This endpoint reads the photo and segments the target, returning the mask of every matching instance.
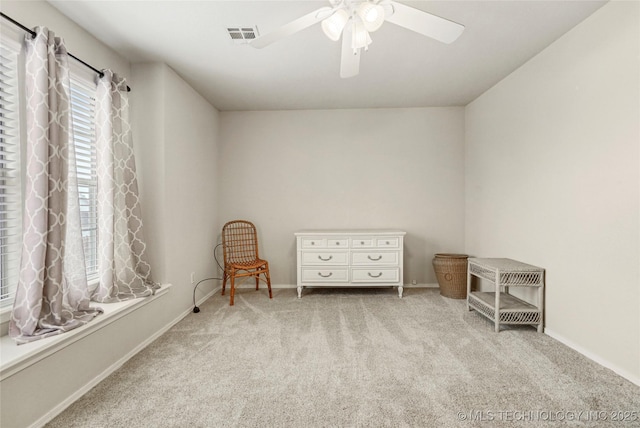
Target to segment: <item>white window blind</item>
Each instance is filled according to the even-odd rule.
[[[79,196],[82,233],[84,247],[87,276],[89,280],[97,278],[98,270],[98,262],[97,201],[96,148],[95,119],[95,108],[96,86],[94,82],[76,75],[71,75],[71,113],[73,137],[76,153],[78,188]]]
[[[0,307],[12,303],[18,280],[19,263],[21,247],[21,230],[22,216],[20,160],[20,136],[18,90],[18,52],[3,44],[0,48]]]

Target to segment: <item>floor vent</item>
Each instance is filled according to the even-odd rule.
[[[252,27],[227,27],[228,33],[232,41],[238,44],[245,44],[250,42],[255,39],[259,36],[258,30],[256,26]]]

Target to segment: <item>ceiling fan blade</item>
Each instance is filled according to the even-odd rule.
[[[255,39],[250,44],[256,48],[262,48],[276,41],[294,34],[315,24],[325,19],[330,16],[334,9],[330,7],[322,7],[282,26],[273,31]]]
[[[341,78],[347,78],[355,76],[359,74],[360,56],[360,49],[355,50],[355,54],[351,45],[352,39],[352,27],[351,22],[348,22],[343,31],[342,38],[341,68],[340,73]]]
[[[439,41],[448,44],[456,40],[461,34],[465,27],[462,25],[426,12],[419,10],[391,0],[387,3],[393,7],[393,13],[386,16],[385,20]]]

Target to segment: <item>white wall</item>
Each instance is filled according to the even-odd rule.
[[[218,112],[166,65],[157,63],[132,65],[133,81],[137,97],[132,111],[134,132],[137,137],[137,159],[139,167],[141,200],[145,233],[150,249],[150,263],[154,269],[154,280],[174,284],[174,299],[177,299],[175,315],[191,304],[193,287],[190,281],[190,274],[194,271],[196,280],[216,275],[216,267],[213,257],[213,251],[218,235],[217,202],[217,158]],[[201,297],[219,284],[215,281],[200,284],[197,296]]]
[[[219,218],[222,223],[240,217],[256,223],[261,241],[261,255],[270,262],[272,282],[279,285],[292,285],[296,283],[295,231],[303,229],[354,228],[396,228],[406,230],[404,279],[406,283],[431,284],[437,282],[430,262],[435,252],[462,252],[464,244],[464,108],[438,108],[299,111],[250,112],[221,112]]]
[[[639,2],[611,2],[605,6],[471,104],[466,107],[466,252],[481,257],[509,257],[546,268],[546,332],[583,352],[636,382],[640,383],[640,220],[639,43]]]

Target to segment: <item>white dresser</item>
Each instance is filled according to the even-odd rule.
[[[403,240],[406,232],[395,230],[316,230],[314,231],[302,231],[295,233],[297,244],[297,287],[298,297],[301,297],[303,287],[367,287],[388,286],[398,287],[398,295],[402,298],[403,288]]]

